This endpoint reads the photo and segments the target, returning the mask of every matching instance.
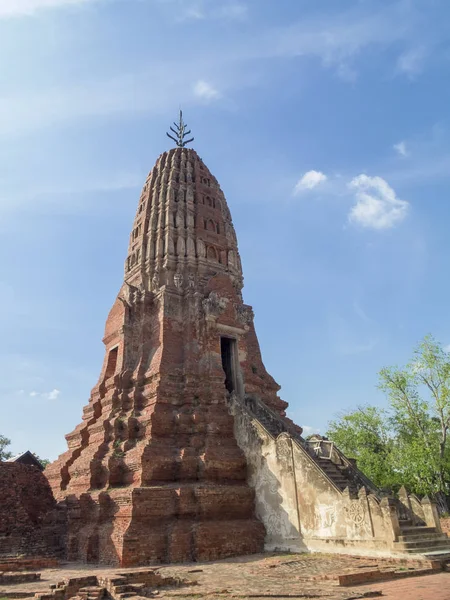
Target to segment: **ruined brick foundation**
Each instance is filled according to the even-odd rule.
[[[37,467],[14,463],[8,463],[0,462],[0,557],[13,557],[18,555],[37,556],[63,556],[65,551],[64,545],[66,528],[64,507],[57,507],[52,491],[44,474]]]

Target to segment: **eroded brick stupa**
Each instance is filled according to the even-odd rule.
[[[100,377],[83,412],[83,422],[66,437],[69,449],[45,471],[58,501],[65,500],[68,508],[68,559],[130,565],[159,561],[170,562],[209,559],[261,551],[264,540],[265,528],[255,516],[254,490],[247,484],[247,461],[236,441],[227,401],[229,393],[254,394],[282,418],[287,405],[277,395],[279,387],[265,370],[253,324],[253,311],[242,299],[243,276],[236,236],[227,202],[216,178],[193,149],[178,147],[162,154],[144,184],[131,233],[124,282],[106,321],[104,341],[106,352]]]
[[[147,178],[140,198],[130,238],[124,281],[106,322],[104,341],[106,351],[102,371],[84,412],[82,424],[66,437],[69,449],[45,471],[65,520],[61,543],[69,560],[130,566],[150,563],[210,560],[266,550],[408,553],[449,553],[449,539],[441,532],[436,505],[427,498],[421,500],[402,489],[399,498],[387,497],[332,442],[317,435],[305,440],[297,426],[284,416],[287,404],[277,396],[279,387],[264,368],[254,327],[252,310],[242,299],[243,276],[235,232],[227,203],[217,181],[194,150],[185,148],[187,131],[181,118],[175,130],[177,147],[161,155]]]

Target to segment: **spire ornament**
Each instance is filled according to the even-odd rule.
[[[174,133],[176,137],[172,136],[168,131],[166,135],[176,143],[177,147],[183,148],[189,143],[195,140],[194,136],[193,138],[186,140],[185,138],[191,134],[191,130],[187,130],[187,126],[185,122],[184,124],[182,110],[180,110],[180,119],[178,124],[174,122],[175,129],[170,125],[170,130]]]

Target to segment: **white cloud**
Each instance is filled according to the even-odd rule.
[[[407,75],[411,79],[413,79],[423,71],[426,55],[426,51],[424,47],[418,47],[409,50],[399,56],[397,63],[397,67],[398,71]]]
[[[307,18],[294,22],[290,27],[273,28],[254,43],[259,46],[258,53],[263,56],[291,57],[316,56],[321,60],[324,67],[336,69],[338,76],[352,83],[358,77],[354,64],[363,51],[369,48],[387,48],[396,43],[402,43],[411,38],[411,16],[403,3],[394,2],[387,6],[375,5],[375,10],[364,11],[359,7],[331,15],[325,14],[311,18]]]
[[[158,0],[162,3],[171,7],[172,12],[176,12],[176,17],[179,21],[192,20],[204,20],[208,19],[217,20],[241,20],[248,14],[248,7],[243,3],[236,0]],[[172,10],[175,5],[177,10]]]
[[[161,4],[176,5],[177,10],[173,11],[183,19],[228,19],[232,20],[241,19],[246,16],[248,9],[246,5],[236,0],[223,0],[219,3],[218,0],[159,0]],[[0,0],[0,18],[19,17],[33,15],[39,11],[47,9],[55,9],[84,4],[92,4],[102,0]]]
[[[294,189],[294,193],[295,195],[299,193],[304,190],[310,190],[316,187],[327,180],[327,176],[323,173],[319,171],[311,170],[303,175],[296,185]]]
[[[104,172],[91,179],[88,173],[72,178],[67,177],[65,181],[60,184],[56,183],[46,186],[32,185],[23,187],[18,191],[10,191],[0,196],[0,231],[8,216],[14,216],[25,211],[32,216],[39,213],[48,214],[49,210],[64,214],[83,213],[87,211],[92,212],[92,206],[88,196],[95,192],[103,194],[125,190],[139,189],[145,180],[146,172],[130,171],[117,171],[112,173]],[[7,303],[9,312],[19,314],[23,311],[21,299],[16,297],[13,290],[8,294],[8,288],[0,282],[0,309]],[[69,202],[61,202],[61,196],[71,197]],[[111,208],[110,197],[108,201]]]
[[[354,191],[356,199],[356,203],[352,208],[349,215],[349,220],[363,227],[379,230],[391,228],[402,221],[406,217],[409,207],[409,203],[398,198],[392,187],[381,177],[372,177],[362,174],[353,179],[349,184],[350,189]]]
[[[57,389],[54,389],[50,392],[41,392],[33,391],[29,393],[30,397],[38,397],[43,399],[52,400],[56,400],[59,396],[61,392]]]
[[[248,11],[248,7],[242,3],[236,2],[232,2],[223,6],[216,11],[217,17],[227,19],[242,19],[247,15]]]
[[[8,96],[5,94],[0,97],[0,134],[17,136],[23,132],[62,122],[114,114],[142,113],[147,114],[165,114],[170,109],[175,110],[179,103],[188,104],[188,96],[186,92],[193,79],[193,73],[185,69],[180,69],[174,62],[151,63],[145,71],[126,74],[104,80],[100,78],[94,81],[80,81],[71,86],[49,88],[27,94],[23,92]],[[171,72],[171,77],[167,78],[167,72]]]
[[[444,351],[450,353],[450,344],[444,347]]]
[[[320,433],[320,429],[311,426],[305,425],[303,427],[302,425],[303,433],[302,435],[306,437],[315,433]]]
[[[0,18],[4,18],[22,16],[27,16],[32,15],[41,10],[45,9],[60,8],[72,5],[85,4],[94,0],[0,0]]]
[[[221,95],[218,90],[209,83],[204,80],[200,80],[196,82],[194,88],[194,92],[195,96],[208,102],[219,99]]]
[[[400,155],[400,156],[405,157],[409,156],[409,151],[407,148],[405,140],[393,145],[394,150]]]

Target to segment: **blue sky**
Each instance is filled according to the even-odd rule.
[[[450,146],[450,5],[441,0],[0,0],[0,369],[1,433],[11,438],[13,452],[30,449],[51,460],[66,449],[64,436],[80,422],[81,412],[98,377],[103,357],[102,337],[105,320],[121,284],[129,234],[141,188],[158,155],[171,145],[164,134],[181,105],[197,139],[193,145],[220,181],[231,209],[238,236],[245,277],[244,298],[256,311],[256,325],[266,367],[282,386],[281,396],[290,403],[290,415],[301,425],[325,432],[328,419],[361,403],[386,403],[376,386],[379,368],[408,361],[412,347],[429,331],[445,345],[450,344],[449,298]]]

